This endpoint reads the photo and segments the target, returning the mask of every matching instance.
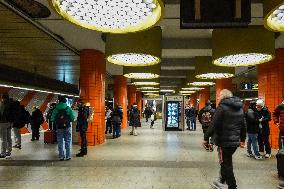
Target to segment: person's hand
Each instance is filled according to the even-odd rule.
[[[279,127],[280,125],[280,123],[276,123],[276,126]]]
[[[262,118],[258,120],[260,121],[258,122],[262,122],[263,118]]]
[[[245,142],[240,142],[240,147],[243,148],[245,147]]]

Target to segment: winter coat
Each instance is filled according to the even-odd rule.
[[[240,142],[244,142],[246,138],[246,128],[245,115],[243,109],[243,105],[239,98],[235,97],[229,97],[231,98],[226,98],[221,101],[214,115],[211,126],[208,129],[204,136],[204,141],[209,141],[209,137],[212,137],[213,141],[214,141],[215,145],[223,147],[238,147],[240,144]]]
[[[115,108],[113,112],[111,114],[111,119],[113,124],[121,124],[123,117],[123,111],[121,107],[117,107],[119,108]]]
[[[77,121],[76,130],[81,132],[81,131],[85,132],[87,130],[88,126],[89,109],[89,107],[85,106],[84,106],[80,106],[78,110],[78,114]]]
[[[30,121],[31,117],[28,111],[26,110],[25,110],[24,106],[19,106],[15,111],[15,118],[13,124],[13,128],[21,128],[25,126],[26,123],[27,125]]]
[[[281,133],[284,133],[284,103],[282,103],[276,107],[273,113],[273,119],[275,124],[279,124],[279,128]]]
[[[61,102],[57,104],[55,109],[53,110],[51,118],[51,121],[56,123],[56,121],[57,115],[60,110],[67,109],[67,114],[69,118],[69,121],[72,122],[75,120],[75,116],[73,111],[69,106],[68,107],[66,103]]]
[[[33,111],[32,114],[31,119],[31,123],[32,127],[37,126],[35,127],[40,127],[40,126],[44,121],[43,115],[41,111],[38,109],[37,109]]]
[[[203,113],[209,112],[211,115],[212,121],[213,119],[213,117],[215,113],[215,109],[212,108],[211,105],[207,105],[209,106],[206,106],[199,111],[198,118],[199,122],[202,124],[202,128],[208,128],[211,123],[209,123],[209,126],[207,123],[203,123],[202,118]]]
[[[247,131],[248,134],[258,134],[259,130],[259,125],[258,116],[256,111],[250,108],[249,108],[246,114]]]
[[[6,123],[10,122],[7,120],[9,120],[10,104],[8,100],[5,100],[1,102],[0,105],[0,123]]]
[[[189,115],[190,119],[196,119],[196,109],[193,107],[192,106],[189,110]]]
[[[137,107],[133,107],[131,111],[130,110],[130,115],[129,126],[141,127],[139,126],[141,126],[140,119],[140,112]]]
[[[270,131],[269,122],[271,119],[271,115],[267,107],[262,108],[260,111],[257,111],[258,120],[262,118],[263,117],[261,124],[262,128],[262,129],[259,130],[259,134],[263,135],[261,136],[266,136],[270,135]]]

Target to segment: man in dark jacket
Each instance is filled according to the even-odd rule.
[[[270,132],[269,122],[271,119],[271,115],[267,107],[265,107],[264,101],[260,99],[258,101],[257,99],[256,105],[258,114],[259,126],[260,127],[258,135],[258,139],[259,151],[260,155],[264,156],[264,148],[265,146],[265,150],[266,154],[265,153],[265,158],[270,158],[271,156],[271,148],[269,140]]]
[[[119,138],[121,135],[121,124],[123,117],[123,111],[121,106],[120,105],[116,105],[115,109],[114,110],[111,114],[111,119],[113,130],[113,138]]]
[[[79,99],[78,102],[78,112],[77,123],[76,128],[77,132],[80,132],[81,144],[81,148],[79,153],[75,155],[78,157],[82,157],[85,155],[87,155],[87,142],[86,133],[88,126],[89,108],[84,102],[82,99]]]
[[[56,127],[54,123],[51,121],[51,117],[52,113],[56,106],[56,103],[51,103],[49,106],[48,113],[47,111],[46,118],[47,123],[48,121],[49,128],[53,133],[53,142],[56,143],[57,141]]]
[[[198,119],[202,126],[204,136],[207,131],[213,119],[213,118],[215,111],[216,110],[211,107],[211,103],[210,100],[208,100],[205,105],[205,107],[204,107],[200,110],[198,115]],[[213,149],[211,145],[208,145],[209,146],[204,146],[207,151],[213,151]],[[210,142],[208,143],[210,144]]]
[[[258,159],[262,159],[262,155],[261,157],[258,150],[258,145],[257,138],[259,130],[259,124],[257,111],[256,107],[256,103],[252,101],[246,114],[247,131],[248,135],[247,148],[247,156],[249,157],[253,157],[258,160]],[[253,147],[254,152],[254,156],[252,153],[251,147]]]
[[[129,120],[129,126],[132,126],[132,132],[131,130],[130,135],[138,136],[136,135],[138,135],[136,130],[138,129],[136,128],[141,126],[140,117],[140,112],[137,106],[137,104],[133,104],[132,109],[131,109],[129,117],[130,117]]]
[[[185,114],[186,120],[187,130],[190,130],[190,111],[191,113],[190,105],[187,105],[185,109]]]
[[[7,158],[11,156],[12,148],[11,130],[12,122],[13,122],[12,107],[10,102],[9,95],[6,93],[1,95],[2,99],[1,97],[0,110],[0,131],[1,147],[1,151],[0,158]]]
[[[279,149],[282,149],[283,148],[284,138],[284,95],[283,93],[282,99],[283,99],[282,103],[278,105],[275,109],[273,113],[273,118],[274,122],[277,126],[279,129]]]
[[[31,141],[38,140],[39,140],[40,135],[39,133],[39,129],[41,125],[44,121],[43,115],[41,111],[40,111],[38,107],[34,107],[34,111],[32,112],[31,121],[32,137]]]
[[[196,131],[196,110],[194,106],[192,105],[191,105],[189,114],[190,120],[190,130]]]
[[[238,97],[233,97],[232,92],[224,88],[220,93],[220,102],[215,114],[213,118],[212,125],[208,129],[204,137],[204,143],[208,143],[209,137],[214,136],[213,140],[216,146],[218,146],[218,151],[219,159],[221,167],[220,175],[220,179],[214,181],[212,185],[217,188],[226,188],[228,184],[228,189],[237,189],[236,181],[234,176],[232,160],[232,156],[236,150],[239,146],[244,144],[246,137],[246,130],[245,115],[243,109],[243,104]]]
[[[151,108],[149,105],[146,105],[146,107],[144,111],[145,116],[146,120],[147,123],[149,121],[147,120],[151,117],[152,113]]]

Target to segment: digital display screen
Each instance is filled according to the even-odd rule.
[[[72,107],[73,101],[73,99],[71,98],[66,98],[66,102],[67,106]]]
[[[178,128],[179,126],[179,103],[177,102],[168,102],[167,105],[167,127],[170,128]]]
[[[241,86],[241,90],[258,90],[258,84],[256,83],[242,83]]]

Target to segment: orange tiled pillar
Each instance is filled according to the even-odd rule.
[[[220,99],[220,93],[223,89],[227,89],[231,91],[232,91],[233,86],[232,85],[232,78],[227,78],[229,79],[217,79],[216,82],[216,106],[218,106]]]
[[[116,104],[121,105],[123,109],[123,113],[122,128],[126,128],[127,126],[127,78],[123,76],[115,76],[114,81],[114,104]]]
[[[87,137],[88,145],[93,145],[100,144],[104,143],[105,139],[105,133],[104,135],[105,127],[105,84],[106,66],[104,54],[102,52],[95,50],[82,50],[80,56],[80,97],[84,99],[86,102],[90,102],[90,106],[94,108],[94,113],[93,122],[89,124],[87,132]]]
[[[197,93],[195,93],[191,95],[190,98],[190,105],[193,105],[196,109],[197,107]]]
[[[203,109],[201,108],[205,107],[205,103],[210,99],[210,89],[209,87],[205,87],[204,89],[200,91],[200,95],[199,98],[200,100],[199,105],[199,109]]]
[[[142,93],[139,91],[137,91],[136,94],[136,100],[137,106],[140,112],[140,118],[142,115]]]
[[[128,107],[129,107],[135,103],[136,103],[136,87],[133,85],[129,85],[127,88],[128,105]]]
[[[273,112],[276,106],[281,103],[282,99],[281,97],[284,91],[284,49],[277,49],[275,59],[274,59],[268,63],[262,64],[258,66],[258,96],[265,101],[266,106],[268,107],[269,111]],[[274,125],[273,121],[270,121],[270,129],[271,133],[270,140],[272,148],[278,148],[278,140],[279,132],[278,128]]]

